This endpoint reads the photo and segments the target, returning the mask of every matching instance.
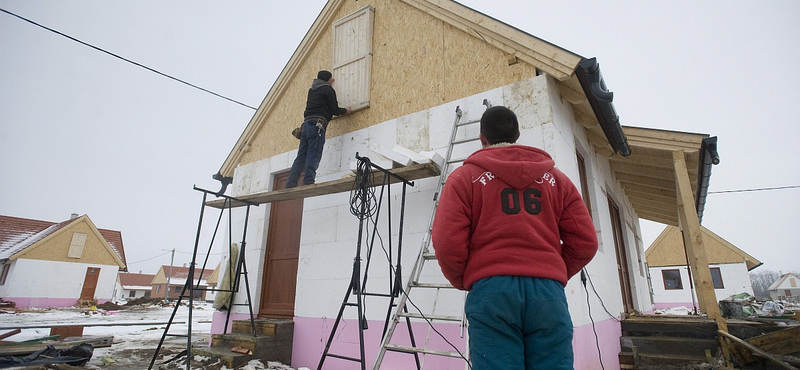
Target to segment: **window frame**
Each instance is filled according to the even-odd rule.
[[[724,282],[722,276],[721,271],[719,267],[709,267],[710,273],[711,273],[712,283],[714,287],[714,289],[724,289]],[[715,277],[714,271],[716,271],[719,282],[719,286],[716,281]]]
[[[592,216],[592,212],[591,201],[589,194],[588,177],[585,158],[579,153],[581,152],[576,151],[576,155],[578,167],[579,175],[581,182],[581,187],[582,197],[586,207],[589,212],[590,216]]]
[[[665,269],[661,270],[662,274],[662,279],[665,290],[683,290],[682,279],[680,269]],[[666,273],[676,273],[677,279],[677,286],[673,287],[669,287],[667,284],[667,278]],[[675,280],[674,278],[669,280]]]
[[[0,286],[5,285],[7,277],[9,273],[10,267],[10,263],[6,263],[2,265],[2,269],[0,272]]]

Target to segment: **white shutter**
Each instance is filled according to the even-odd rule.
[[[372,46],[374,15],[374,9],[368,6],[333,23],[333,64],[332,73],[335,79],[334,86],[340,107],[349,107],[353,109],[369,107],[372,53]]]
[[[81,258],[85,243],[87,235],[88,234],[76,232],[73,235],[72,239],[68,253],[68,257],[73,258]]]

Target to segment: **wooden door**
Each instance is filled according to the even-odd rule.
[[[618,207],[612,199],[608,197],[609,208],[610,210],[613,233],[617,262],[620,285],[624,309],[625,314],[634,312],[634,308],[632,294],[632,288],[629,273],[628,257],[623,234],[622,219]]]
[[[294,316],[294,309],[296,290],[296,284],[303,206],[303,198],[272,203],[271,207],[266,249],[266,256],[264,262],[264,272],[261,290],[261,299],[259,313],[259,317],[280,318],[290,318]],[[285,189],[288,173],[276,175],[274,190]]]
[[[83,286],[80,297],[81,300],[90,300],[94,299],[96,289],[99,276],[100,268],[92,267],[88,267],[85,277]]]

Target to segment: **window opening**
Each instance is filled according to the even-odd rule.
[[[724,286],[721,274],[720,268],[718,267],[711,267],[710,270],[714,289],[724,289]]]
[[[667,270],[662,270],[662,275],[664,283],[665,290],[681,290],[683,289],[680,271],[677,269],[671,269]]]

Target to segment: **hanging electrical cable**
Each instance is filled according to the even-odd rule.
[[[0,11],[25,21],[49,31],[91,48],[109,55],[157,74],[213,95],[251,109],[257,110],[257,108],[227,97],[212,91],[159,71],[155,69],[116,54],[99,47],[93,45],[61,32],[33,21],[4,9],[0,7]]]

